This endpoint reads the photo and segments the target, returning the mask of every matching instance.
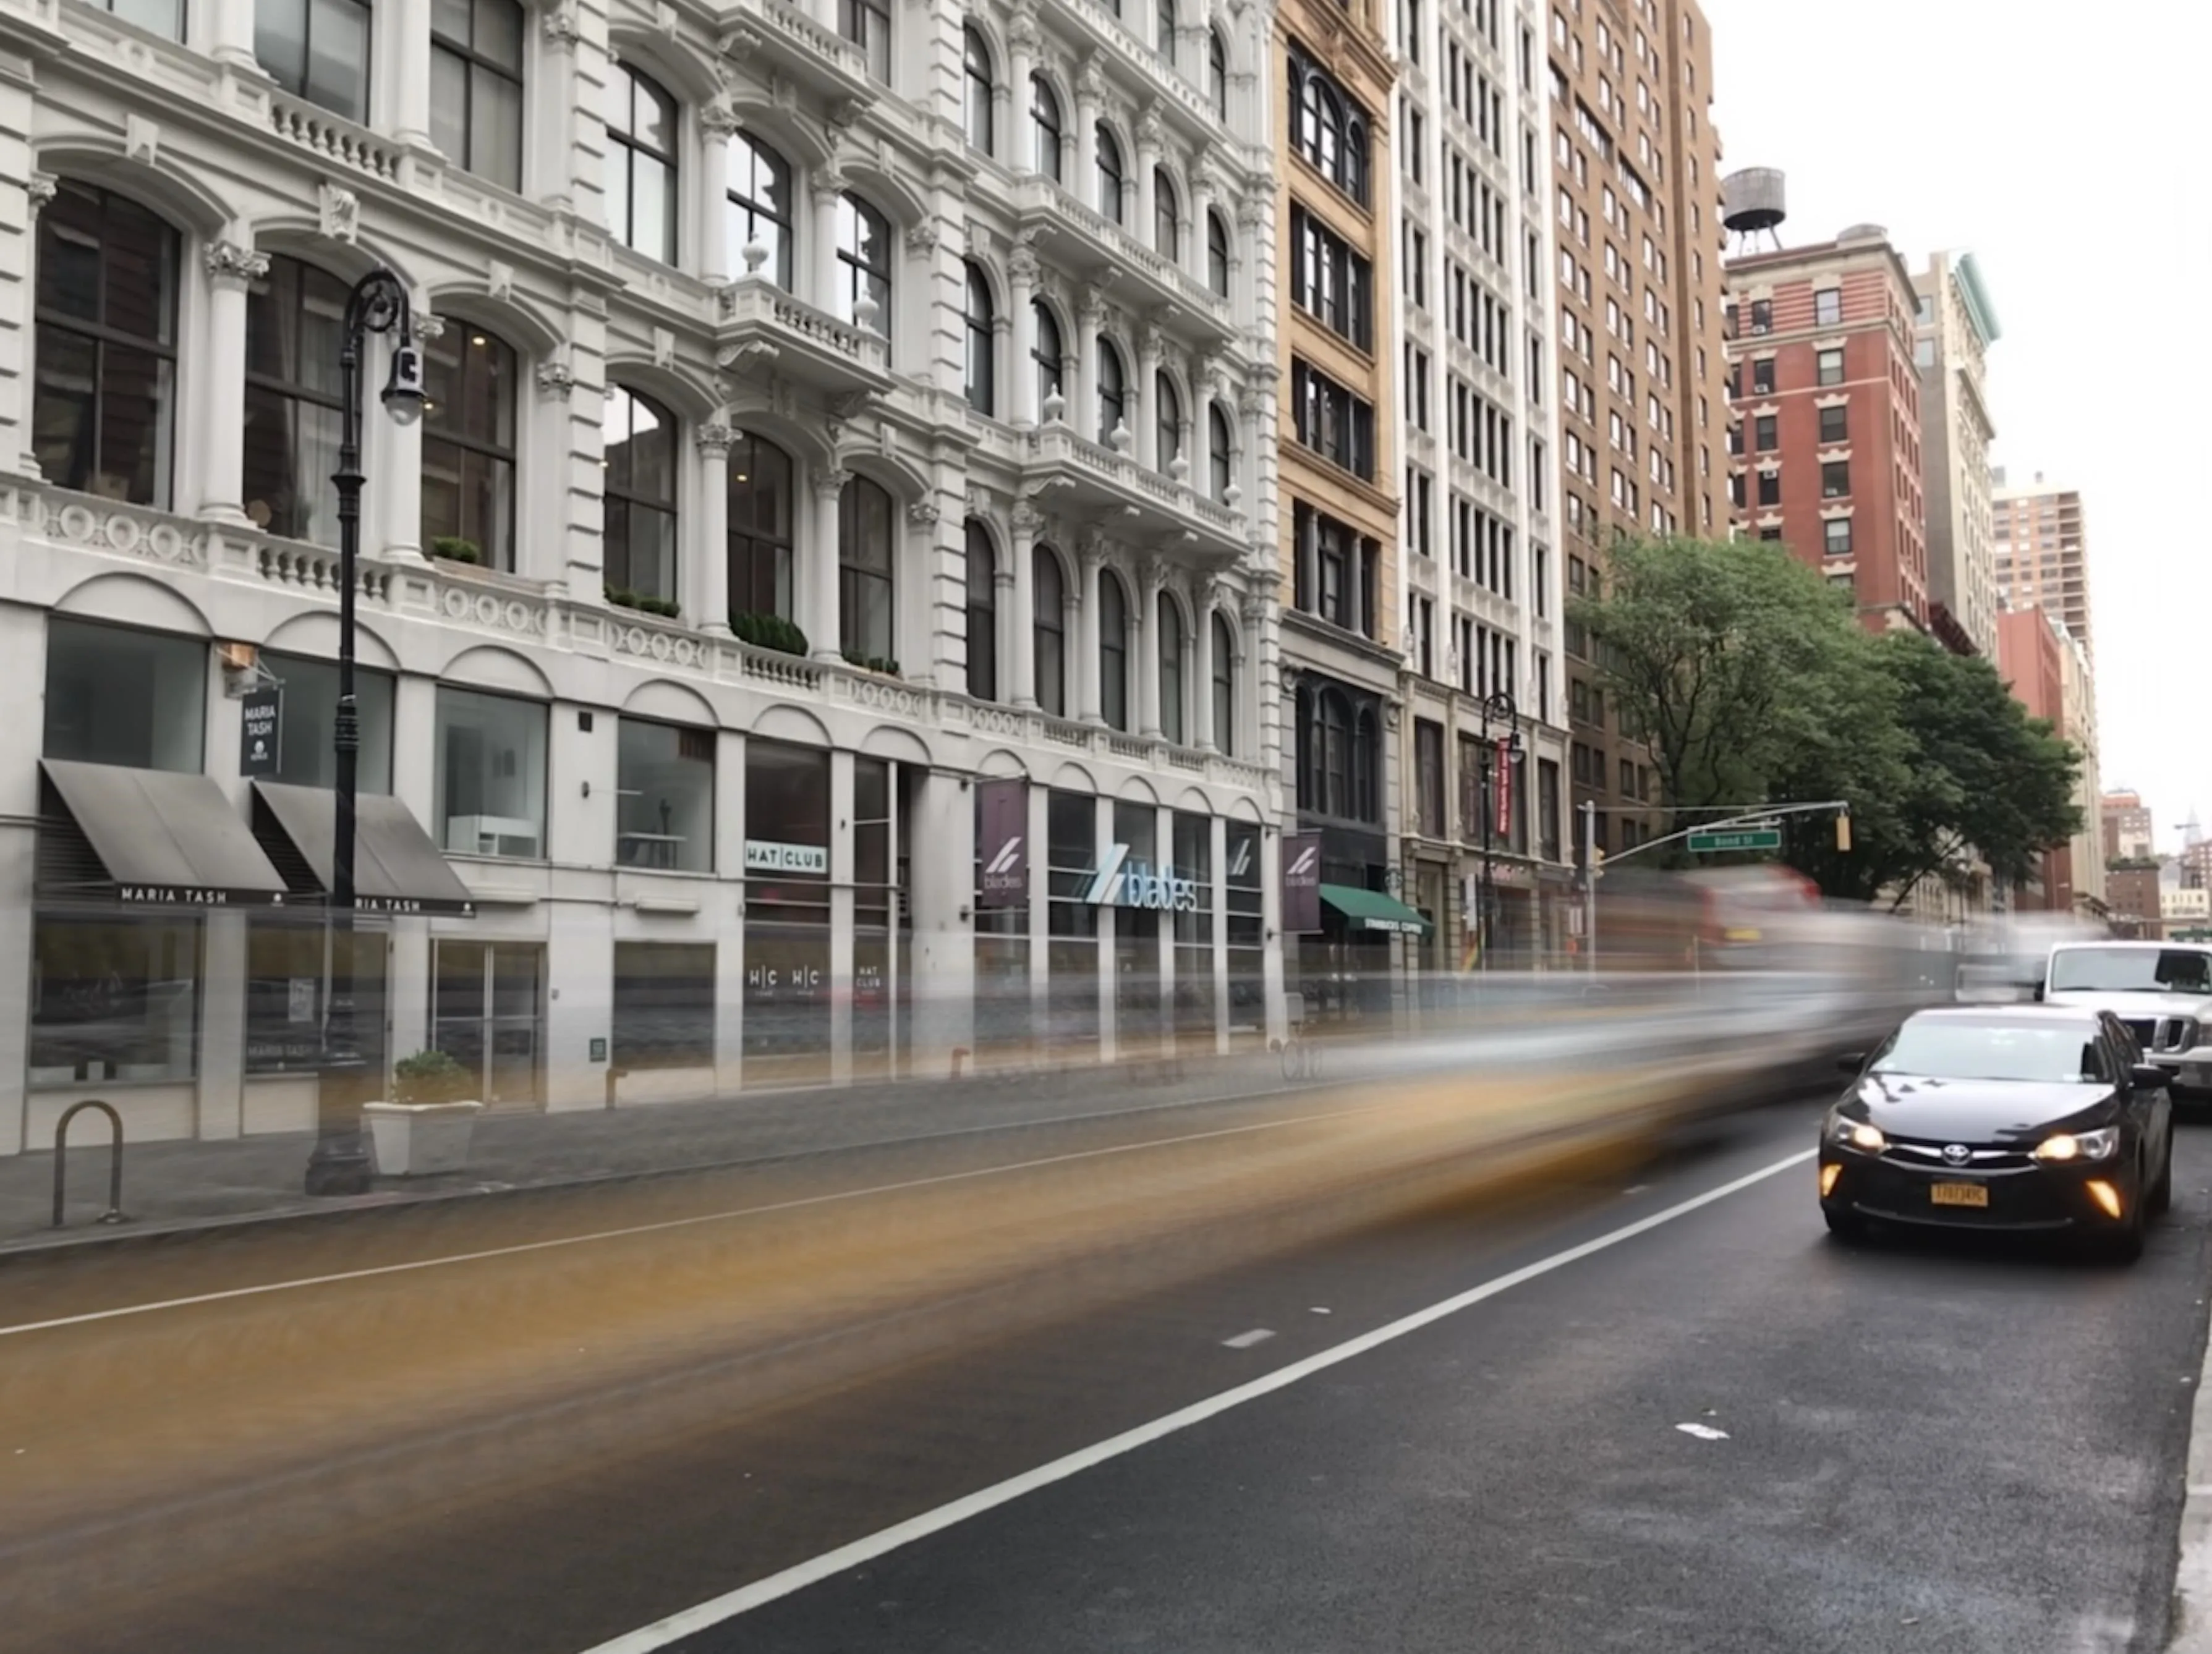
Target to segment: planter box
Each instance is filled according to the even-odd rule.
[[[377,1172],[383,1176],[409,1176],[459,1171],[466,1166],[474,1118],[483,1107],[479,1101],[413,1105],[379,1102],[364,1105],[363,1119],[372,1138]]]

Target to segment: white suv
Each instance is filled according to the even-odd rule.
[[[2060,944],[2050,951],[2038,997],[2049,1004],[2107,1010],[2126,1025],[2135,1036],[2146,1061],[2167,1070],[2178,1089],[2212,1093],[2212,944],[2100,942]]]

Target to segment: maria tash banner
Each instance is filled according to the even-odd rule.
[[[979,852],[981,865],[978,905],[984,906],[1020,906],[1028,900],[1029,882],[1028,785],[1024,779],[988,780],[980,783]]]

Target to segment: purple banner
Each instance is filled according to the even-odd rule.
[[[1322,837],[1318,833],[1285,837],[1282,850],[1282,929],[1287,936],[1321,930]]]
[[[978,906],[1007,906],[1024,904],[1029,897],[1028,785],[1024,779],[982,781],[979,784],[980,823],[978,845],[981,866]]]

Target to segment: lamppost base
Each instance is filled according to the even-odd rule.
[[[304,1191],[309,1197],[339,1197],[365,1194],[373,1191],[374,1176],[373,1158],[357,1139],[350,1143],[319,1143],[306,1167]]]

